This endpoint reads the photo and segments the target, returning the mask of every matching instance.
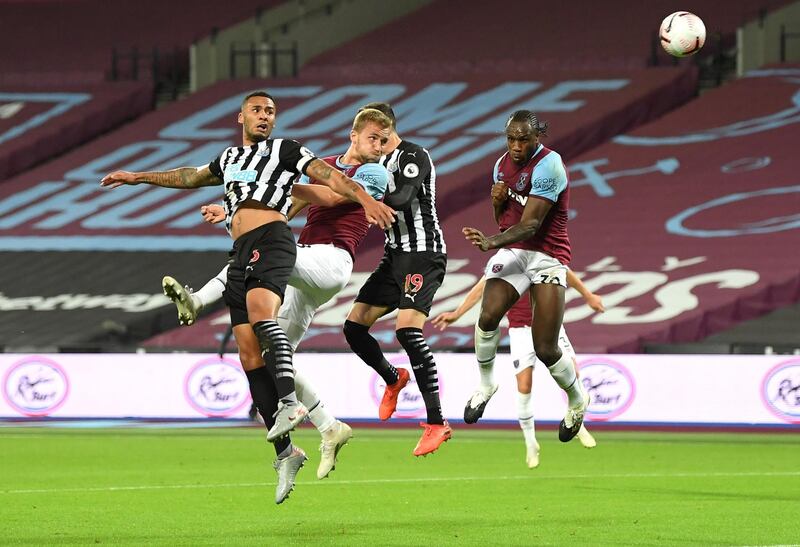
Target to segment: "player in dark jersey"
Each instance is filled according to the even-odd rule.
[[[326,187],[303,177],[300,184],[293,186],[293,204],[287,216],[289,220],[310,204],[305,225],[300,233],[295,265],[289,278],[284,300],[279,312],[277,322],[286,333],[292,348],[296,350],[317,310],[332,298],[350,281],[355,250],[366,235],[369,225],[359,205],[346,200]],[[388,171],[378,163],[392,122],[380,111],[367,109],[357,113],[350,134],[351,145],[344,154],[322,158],[326,162],[361,184],[374,199],[382,199],[390,178]],[[308,378],[296,370],[295,377],[298,398],[309,410],[308,416],[322,437],[320,448],[321,455],[317,473],[319,479],[325,478],[334,469],[339,451],[353,435],[350,427],[337,419],[325,408]],[[196,294],[169,276],[164,277],[164,290],[176,302],[182,322],[192,324],[201,308],[222,298],[227,276],[227,266]],[[206,221],[216,224],[225,220],[224,209],[218,205],[207,205],[200,208]],[[284,487],[279,489],[278,497],[291,486],[290,481],[284,481]]]
[[[269,138],[277,111],[273,98],[264,92],[255,92],[244,98],[238,120],[243,127],[243,146],[227,148],[207,166],[200,168],[181,168],[165,172],[134,173],[118,171],[104,177],[100,185],[113,188],[121,185],[145,183],[166,187],[187,189],[212,185],[225,184],[226,224],[234,241],[233,262],[229,268],[225,294],[242,365],[247,374],[252,397],[269,428],[267,440],[284,444],[283,437],[307,416],[307,409],[296,399],[291,344],[276,320],[287,282],[295,263],[296,249],[293,235],[287,225],[286,215],[291,207],[292,185],[301,174],[306,174],[345,197],[362,205],[367,219],[386,229],[394,221],[393,211],[373,198],[358,184],[315,156],[295,141]],[[278,456],[297,462],[295,472],[305,459],[305,455],[289,443]]]
[[[451,428],[442,415],[435,361],[422,333],[433,299],[445,276],[446,250],[435,207],[435,169],[426,149],[401,139],[396,132],[396,119],[390,105],[383,103],[371,103],[363,107],[379,109],[392,120],[393,125],[382,161],[393,176],[384,202],[397,211],[397,226],[386,229],[386,249],[381,262],[362,287],[343,327],[344,334],[352,350],[381,376],[387,386],[380,405],[379,418],[387,421],[396,409],[398,395],[409,380],[408,370],[394,368],[386,359],[377,341],[369,332],[370,327],[381,317],[395,309],[399,310],[396,322],[396,336],[408,356],[426,407],[428,423],[423,423],[424,432],[413,453],[416,457],[430,453],[451,437]]]
[[[538,467],[540,448],[535,435],[535,427],[531,394],[533,371],[537,361],[531,334],[533,313],[528,295],[523,295],[511,308],[507,314],[510,351],[517,384],[517,406],[518,420],[526,442],[526,463],[530,469]],[[432,321],[432,325],[442,330],[457,321],[481,300],[486,281],[483,276],[467,294],[464,299],[454,311],[441,313]],[[591,292],[572,271],[567,271],[567,284],[579,292],[589,307],[598,312],[604,312],[604,308],[601,297]],[[576,357],[563,324],[559,336],[559,348],[570,357],[578,370]],[[596,441],[583,424],[580,429],[577,436],[583,446],[587,448],[596,447]]]
[[[566,225],[569,199],[569,190],[566,170],[560,155],[539,143],[540,136],[546,132],[546,125],[540,124],[535,114],[527,110],[518,110],[509,117],[506,128],[508,150],[495,164],[492,197],[494,216],[500,227],[501,233],[488,237],[475,228],[463,227],[467,239],[480,250],[500,249],[486,265],[486,280],[480,315],[475,331],[475,350],[481,374],[481,384],[465,406],[464,418],[466,423],[474,423],[480,418],[487,403],[498,388],[491,377],[499,338],[499,322],[517,300],[531,288],[531,304],[536,310],[536,321],[531,325],[536,354],[568,397],[568,410],[559,427],[559,440],[570,441],[580,429],[588,402],[588,395],[577,378],[573,362],[559,347],[558,342],[564,309],[567,268],[571,255]]]

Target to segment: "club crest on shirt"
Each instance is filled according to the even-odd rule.
[[[266,157],[270,155],[271,149],[268,147],[262,147],[264,148],[259,148],[257,152],[256,151],[256,155],[262,157]]]
[[[518,191],[522,191],[525,187],[527,182],[528,174],[530,173],[525,172],[521,173],[519,178],[515,186],[517,190]]]

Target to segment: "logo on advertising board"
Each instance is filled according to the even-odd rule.
[[[587,412],[588,419],[602,421],[612,419],[624,413],[631,405],[635,397],[635,383],[633,377],[627,369],[620,363],[609,359],[598,359],[586,360],[580,364],[580,379],[590,397],[590,402]]]
[[[197,412],[210,417],[226,417],[234,414],[250,402],[249,386],[246,376],[238,362],[228,359],[215,357],[202,360],[193,366],[187,374],[184,383],[184,393],[187,401]]]
[[[790,423],[800,423],[800,358],[791,360],[780,363],[767,372],[762,382],[761,393],[763,402],[768,410],[781,419]]]
[[[405,388],[400,392],[396,410],[392,418],[409,419],[426,418],[426,408],[420,391],[417,384],[409,362],[407,356],[400,356],[390,359],[390,363],[397,368],[406,368],[411,372],[410,379]],[[382,378],[377,373],[373,373],[370,384],[370,391],[376,408],[375,416],[378,415],[377,409],[382,399],[386,385]],[[440,374],[439,379],[440,398],[444,392]]]
[[[69,393],[69,383],[66,373],[62,367],[54,361],[41,357],[28,357],[12,365],[4,377],[3,386],[3,395],[6,402],[15,410],[26,416],[46,416],[58,410],[65,402]]]

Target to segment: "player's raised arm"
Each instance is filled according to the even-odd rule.
[[[224,179],[212,173],[208,165],[200,168],[187,167],[161,172],[138,172],[116,171],[105,176],[100,183],[102,187],[114,188],[124,185],[134,185],[142,183],[169,188],[188,189],[206,186],[221,185]]]
[[[388,228],[395,221],[394,210],[371,197],[362,186],[321,160],[313,159],[307,167],[306,173],[309,177],[330,188],[335,192],[354,202],[361,204],[370,223],[379,225],[383,229]]]
[[[441,313],[433,319],[432,324],[435,328],[438,328],[443,331],[448,326],[461,318],[464,314],[475,306],[482,298],[483,291],[486,281],[485,277],[482,277],[471,289],[467,294],[464,299],[454,311]]]

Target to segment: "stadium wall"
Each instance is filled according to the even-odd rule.
[[[193,92],[219,81],[231,78],[231,47],[256,48],[255,74],[246,74],[250,77],[292,76],[292,64],[282,57],[278,58],[275,67],[269,66],[270,48],[283,49],[297,47],[297,66],[301,66],[314,56],[349,41],[398,17],[410,13],[432,0],[405,0],[401,2],[381,3],[380,9],[375,9],[375,3],[370,0],[295,0],[281,3],[251,18],[196,41],[190,49],[190,87]],[[251,63],[248,57],[245,64]]]
[[[0,354],[1,395],[0,419],[134,418],[139,419],[245,419],[251,402],[246,378],[236,358],[204,354],[46,354],[38,355]],[[707,428],[786,428],[800,431],[800,356],[724,356],[580,355],[581,377],[592,398],[586,420],[611,426]],[[379,377],[349,354],[300,354],[295,355],[295,365],[312,379],[327,407],[340,418],[358,421],[375,421],[384,386]],[[464,403],[473,391],[477,380],[473,355],[439,353],[437,359],[444,416],[455,422],[461,419]],[[499,355],[495,375],[501,388],[486,410],[483,422],[496,425],[516,422],[514,367],[508,355]],[[539,423],[559,422],[565,407],[565,399],[542,365],[534,369],[534,412]],[[424,419],[424,404],[413,380],[402,393],[393,422]],[[391,353],[386,357],[397,366],[409,367],[406,356]]]
[[[795,2],[780,9],[767,13],[757,19],[751,21],[737,29],[737,76],[741,77],[750,70],[757,69],[765,65],[783,62],[795,62],[800,61],[800,2]],[[783,59],[781,59],[781,40],[782,28],[792,36],[786,39]]]

